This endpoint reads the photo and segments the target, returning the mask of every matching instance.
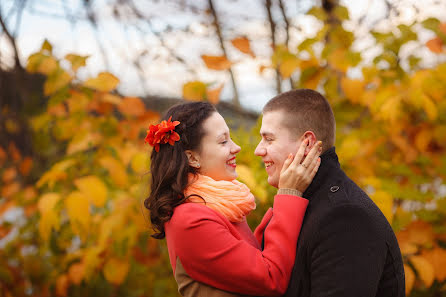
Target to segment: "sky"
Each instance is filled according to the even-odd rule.
[[[60,58],[69,53],[90,56],[87,66],[78,72],[81,79],[96,75],[99,71],[110,71],[120,79],[119,92],[127,96],[160,95],[174,97],[181,97],[183,84],[189,81],[198,80],[215,85],[225,83],[221,98],[228,101],[232,96],[229,74],[207,69],[201,59],[201,55],[222,55],[221,50],[214,32],[209,27],[210,17],[204,13],[198,14],[177,4],[182,1],[152,1],[149,6],[143,1],[135,1],[140,9],[151,19],[150,24],[142,24],[128,18],[118,23],[112,16],[113,12],[107,0],[97,0],[93,2],[96,11],[100,11],[97,35],[88,22],[81,20],[86,16],[77,12],[84,11],[80,0],[57,1],[53,0],[28,0],[19,31],[17,41],[20,51],[22,64],[25,65],[27,57],[34,52],[38,51],[45,38],[53,45],[55,55]],[[223,33],[228,41],[228,57],[235,62],[233,69],[238,85],[242,106],[248,109],[259,111],[266,102],[275,95],[275,86],[274,71],[269,70],[259,73],[260,65],[269,65],[271,52],[269,32],[264,8],[258,0],[220,0],[214,2],[224,29]],[[382,18],[385,10],[385,0],[345,0],[340,2],[349,8],[351,19],[356,20],[366,13],[366,21],[364,27],[356,28],[354,21],[345,23],[346,28],[354,31],[356,35],[366,36],[371,26],[375,29],[385,30],[398,23],[410,24],[413,20],[431,16],[445,19],[441,12],[446,10],[446,1],[425,0],[427,1],[403,0],[405,4],[414,3],[420,10],[420,14],[411,9],[401,9],[401,13],[398,17],[375,24],[376,20]],[[313,36],[321,26],[313,17],[302,15],[315,3],[312,1],[284,0],[287,14],[293,24],[300,28],[291,32],[291,45],[296,46],[304,39]],[[256,59],[241,53],[229,44],[229,39],[244,35],[249,36]],[[161,32],[170,27],[164,38],[165,45],[187,62],[187,66],[175,61],[153,32]],[[12,51],[3,35],[0,39],[0,47],[2,63],[7,63]],[[1,0],[0,6],[3,17],[10,11],[16,0]],[[207,9],[207,1],[203,0],[188,1],[193,7],[201,11]],[[372,40],[365,38],[361,44],[356,45],[358,50],[368,48]],[[81,19],[74,24],[69,22],[64,15],[80,15]],[[133,64],[135,57],[139,59],[142,70],[138,71]],[[363,51],[363,56],[372,58],[376,51]],[[6,20],[12,28],[16,20],[13,16]],[[280,19],[277,6],[273,11],[277,19]],[[429,58],[430,53],[426,50],[420,54]],[[426,35],[419,38],[427,40],[432,36]],[[284,38],[284,34],[279,33],[279,39]],[[101,55],[101,51],[105,52],[106,59]],[[284,83],[284,90],[290,87]],[[102,47],[98,46],[97,37]]]

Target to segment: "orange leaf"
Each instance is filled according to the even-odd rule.
[[[85,81],[84,85],[87,87],[100,91],[104,92],[108,92],[114,90],[117,86],[119,82],[118,78],[112,74],[108,72],[100,72],[96,78],[91,78],[86,81]]]
[[[440,282],[443,282],[446,278],[446,250],[438,247],[431,250],[423,252],[422,256],[433,266],[435,274],[435,278]]]
[[[439,30],[444,34],[446,34],[446,23],[440,23],[439,26]]]
[[[85,266],[81,261],[80,263],[76,263],[70,266],[69,270],[68,271],[68,277],[71,283],[76,284],[74,285],[79,285],[83,279],[85,274]]]
[[[4,213],[9,210],[9,208],[13,207],[17,204],[16,203],[14,200],[10,200],[12,201],[9,201],[0,205],[0,217],[2,217],[3,213]]]
[[[78,134],[70,141],[70,142],[67,147],[67,152],[66,150],[67,155],[70,155],[75,153],[84,151],[92,148],[98,145],[102,140],[102,135],[98,133],[86,132],[82,132]]]
[[[10,157],[12,157],[12,160],[15,162],[19,161],[21,159],[21,155],[19,150],[17,149],[16,145],[12,142],[10,142],[8,146],[8,149]]]
[[[67,114],[67,112],[64,104],[62,103],[60,103],[60,104],[48,106],[47,111],[48,114],[53,115],[59,117],[65,117]]]
[[[194,82],[189,82],[184,85],[183,86],[183,95],[184,99],[192,101],[200,101],[204,100],[206,93],[206,84],[200,81],[192,81]]]
[[[255,55],[251,49],[249,39],[245,37],[239,37],[232,40],[231,41],[232,45],[237,48],[237,49],[243,53],[248,54],[252,57],[255,58]]]
[[[408,225],[406,230],[409,234],[409,242],[420,245],[432,245],[434,238],[433,228],[432,225],[426,222],[422,221],[415,221]]]
[[[427,288],[429,288],[432,284],[434,280],[434,270],[431,264],[424,257],[420,256],[411,256],[410,260],[414,267],[417,272],[419,278],[420,278]]]
[[[125,279],[128,273],[129,269],[129,261],[112,258],[107,261],[104,266],[104,275],[108,282],[109,282],[116,285],[120,285]]]
[[[271,68],[268,66],[264,65],[260,65],[259,69],[259,73],[262,74],[264,74],[262,73],[266,70],[265,69]]]
[[[57,68],[52,74],[47,77],[47,79],[44,84],[44,95],[48,96],[54,93],[67,85],[72,79],[71,75],[67,72],[61,68]]]
[[[2,147],[0,147],[0,165],[2,165],[7,156],[6,157],[6,153]]]
[[[428,147],[432,140],[434,135],[433,131],[430,127],[426,127],[416,134],[415,139],[415,146],[419,151],[424,153],[427,152]]]
[[[65,274],[61,274],[63,275],[59,275],[56,280],[56,294],[57,296],[66,297],[69,284],[69,280],[67,275]]]
[[[7,183],[13,180],[17,175],[17,171],[14,167],[10,167],[10,168],[5,169],[3,173],[2,179],[4,183]]]
[[[218,70],[226,70],[230,68],[232,63],[224,56],[214,56],[202,55],[201,57],[209,69]]]
[[[1,196],[9,198],[20,191],[21,187],[20,183],[16,182],[11,183],[6,185],[3,185],[1,191]]]
[[[28,176],[29,172],[30,173],[32,166],[33,163],[31,158],[29,157],[25,157],[21,163],[19,167],[19,170],[22,176]]]
[[[213,104],[217,104],[219,102],[220,98],[220,94],[222,90],[224,85],[222,83],[220,86],[216,88],[211,90],[207,89],[206,92],[206,96],[208,101]]]
[[[145,110],[145,105],[141,99],[137,97],[126,97],[119,103],[118,107],[119,111],[123,114],[129,116],[140,116],[144,114]]]
[[[405,280],[405,285],[406,295],[409,296],[409,294],[411,291],[413,287],[415,279],[415,275],[413,271],[409,265],[404,264]]]
[[[427,41],[426,45],[432,52],[437,53],[441,53],[442,51],[442,41],[439,37],[435,37],[435,38],[428,41]]]

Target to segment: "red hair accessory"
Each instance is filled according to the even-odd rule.
[[[168,143],[173,146],[176,141],[180,140],[180,137],[178,133],[174,131],[175,127],[181,123],[178,121],[171,122],[171,116],[167,121],[163,121],[157,125],[150,125],[149,130],[147,130],[147,135],[145,139],[145,142],[154,147],[157,153],[159,149],[160,144],[164,144]]]

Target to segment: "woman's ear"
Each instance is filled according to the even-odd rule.
[[[304,140],[308,139],[309,141],[308,146],[306,147],[304,155],[306,156],[310,151],[312,147],[316,144],[317,140],[316,136],[313,131],[306,131],[303,135],[303,140]]]
[[[201,165],[200,164],[200,159],[198,154],[197,153],[190,150],[186,150],[185,152],[188,159],[189,166],[199,169]]]

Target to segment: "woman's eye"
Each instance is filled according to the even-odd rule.
[[[226,144],[227,143],[226,139],[225,141],[222,141],[221,144]]]

